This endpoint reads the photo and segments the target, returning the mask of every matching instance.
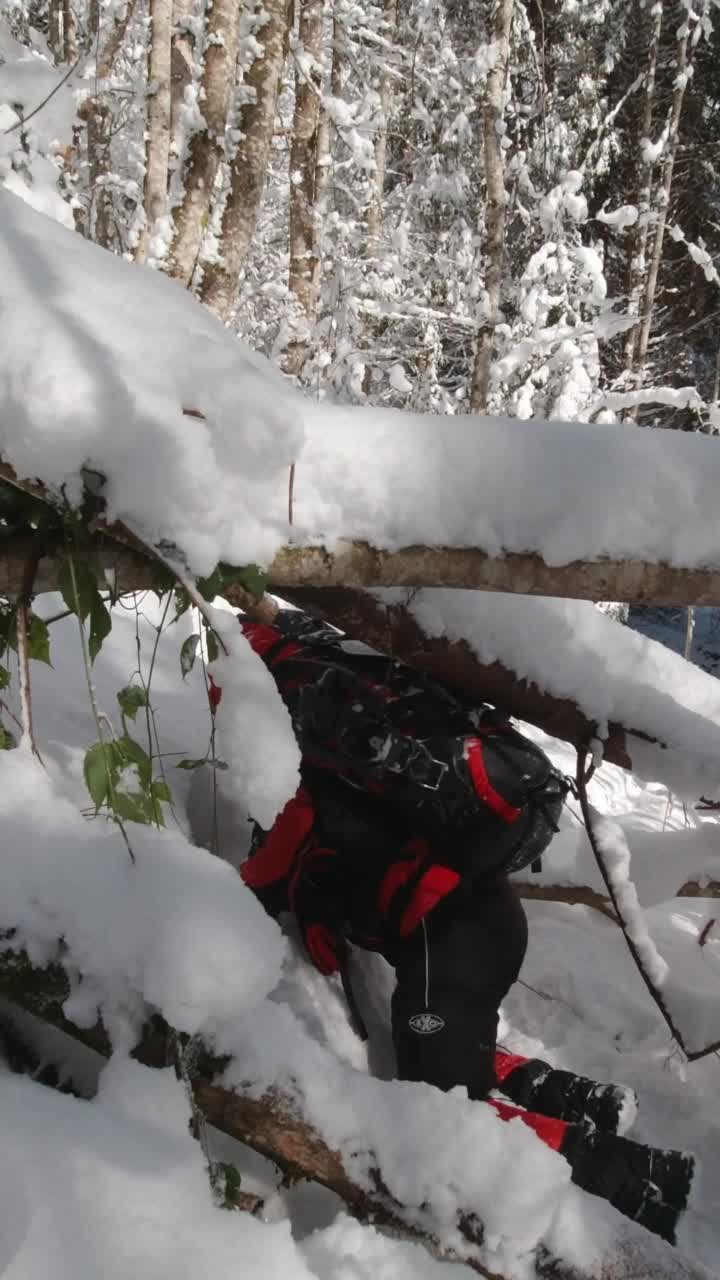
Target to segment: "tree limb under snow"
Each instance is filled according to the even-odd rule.
[[[589,840],[628,949],[648,991],[675,1040],[691,1062],[720,1050],[720,1041],[716,1040],[697,1050],[690,1050],[664,995],[663,988],[668,971],[667,963],[660,954],[647,928],[638,902],[636,888],[626,873],[630,862],[630,855],[624,834],[619,826],[598,814],[589,803],[586,786],[586,763],[587,751],[584,747],[579,750],[576,782],[584,820]]]
[[[224,1064],[207,1053],[200,1055],[192,1084],[195,1102],[205,1119],[222,1131],[273,1161],[290,1180],[309,1179],[337,1193],[354,1216],[423,1246],[445,1261],[461,1261],[489,1280],[505,1280],[482,1264],[483,1224],[471,1207],[457,1215],[457,1228],[462,1243],[454,1252],[443,1248],[433,1228],[431,1214],[426,1206],[410,1209],[397,1201],[384,1185],[379,1169],[381,1162],[369,1151],[366,1156],[370,1186],[365,1186],[345,1166],[340,1155],[303,1117],[296,1101],[279,1091],[269,1090],[260,1097],[223,1088],[211,1078]],[[535,1273],[539,1280],[634,1280],[651,1274],[655,1280],[713,1280],[705,1269],[682,1257],[675,1249],[625,1219],[618,1219],[618,1233],[604,1255],[580,1268],[565,1261],[540,1243],[535,1252]],[[60,962],[45,969],[34,968],[24,952],[0,951],[0,995],[107,1056],[111,1046],[101,1023],[90,1029],[78,1028],[65,1017],[62,1006],[70,990]],[[173,1059],[171,1044],[178,1035],[157,1017],[151,1020],[132,1056],[149,1067],[166,1067]]]
[[[282,589],[285,598],[339,627],[353,637],[425,671],[459,693],[501,707],[511,715],[536,725],[550,735],[577,746],[588,741],[593,731],[593,724],[571,700],[551,696],[501,663],[483,664],[466,642],[427,636],[409,610],[402,605],[385,605],[366,592],[337,587],[330,589]],[[632,739],[641,739],[646,746],[655,741],[643,732],[611,722],[603,746],[604,759],[625,769],[632,769]],[[656,743],[659,755],[666,744]]]
[[[620,923],[609,897],[586,885],[537,884],[521,881],[513,881],[519,894],[522,899],[565,903],[571,905],[585,905],[594,908],[616,923]],[[710,880],[707,885],[701,885],[696,881],[689,881],[678,887],[675,897],[704,898],[720,898],[720,882]]]

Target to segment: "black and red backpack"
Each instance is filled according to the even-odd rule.
[[[346,857],[366,872],[350,877],[355,885],[379,883],[375,905],[400,935],[407,934],[431,907],[462,881],[519,870],[536,860],[553,838],[568,785],[543,752],[492,707],[466,707],[442,685],[405,664],[348,641],[342,634],[296,611],[281,611],[272,627],[240,619],[246,637],[267,664],[290,711],[302,753],[303,787],[268,833],[259,833],[256,853],[243,868],[243,876],[273,913],[289,905],[299,916],[309,888],[335,880],[334,897],[341,899],[340,882]],[[329,859],[339,847],[342,858]]]

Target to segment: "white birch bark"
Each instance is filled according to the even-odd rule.
[[[207,19],[206,47],[201,85],[200,105],[205,126],[197,130],[190,139],[183,182],[184,194],[181,203],[173,212],[175,230],[169,256],[168,273],[189,287],[198,258],[209,216],[217,175],[225,154],[225,131],[235,83],[239,29],[242,0],[214,0]]]

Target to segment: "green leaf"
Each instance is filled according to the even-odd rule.
[[[234,571],[236,580],[256,599],[261,599],[265,592],[267,584],[267,576],[263,570],[256,564],[250,564],[240,569]]]
[[[63,563],[59,577],[59,588],[66,606],[71,612],[79,615],[83,622],[91,612],[95,600],[99,595],[97,581],[89,565],[86,560],[71,560],[69,556]],[[73,571],[74,569],[75,584],[73,584]]]
[[[216,661],[219,655],[219,648],[216,634],[212,628],[208,627],[206,630],[206,642],[207,646],[208,662],[212,664]]]
[[[112,621],[111,616],[96,588],[96,594],[92,602],[90,610],[90,633],[88,647],[91,663],[95,660],[104,640],[112,629]]]
[[[143,791],[129,794],[121,791],[117,791],[114,798],[113,811],[123,820],[141,823],[146,825],[152,822],[154,818],[153,807],[150,799]]]
[[[0,665],[0,690],[7,688],[10,682],[10,674],[6,667]]]
[[[174,590],[176,580],[175,576],[162,562],[155,560],[153,566],[152,579],[153,589],[157,595],[162,596],[168,591]]]
[[[142,686],[135,684],[122,688],[117,694],[117,699],[123,714],[134,721],[136,717],[138,709],[148,705],[148,697],[147,692]]]
[[[221,593],[223,582],[223,574],[220,566],[216,566],[211,575],[204,578],[198,578],[196,582],[197,589],[203,599],[210,602]]]
[[[110,782],[113,772],[113,744],[98,742],[87,751],[84,758],[83,769],[85,783],[97,810],[105,802],[110,790]]]
[[[189,674],[194,665],[197,654],[200,637],[199,633],[193,633],[184,642],[181,648],[180,655],[180,662],[183,679]]]
[[[9,745],[9,736],[7,732],[1,724],[0,727],[0,750],[8,749]]]
[[[118,753],[118,757],[122,764],[134,764],[138,767],[141,785],[145,788],[150,785],[152,773],[152,767],[150,759],[143,747],[135,740],[127,735],[123,735],[115,741],[114,745]]]
[[[51,666],[49,647],[50,639],[48,625],[36,615],[31,613],[28,618],[28,654],[30,658],[43,662]]]
[[[172,802],[172,796],[168,784],[163,779],[156,780],[152,782],[151,793],[155,800],[170,803]]]
[[[191,603],[190,596],[184,588],[180,587],[176,587],[174,592],[176,613],[174,622],[187,611]]]

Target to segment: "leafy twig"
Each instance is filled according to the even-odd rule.
[[[41,553],[36,541],[24,569],[21,591],[17,604],[16,617],[17,642],[19,666],[19,683],[22,725],[22,743],[29,746],[42,765],[43,762],[34,737],[32,712],[32,699],[30,673],[29,634],[29,613],[33,586]]]
[[[98,743],[103,744],[102,721],[92,677],[91,664],[73,557],[68,555],[67,562],[78,621],[83,661],[89,698],[97,732]],[[108,791],[111,798],[113,810],[116,810],[114,786],[110,761],[106,750],[103,757],[107,777]],[[114,819],[120,830],[133,865],[136,859],[123,823],[115,811]]]

